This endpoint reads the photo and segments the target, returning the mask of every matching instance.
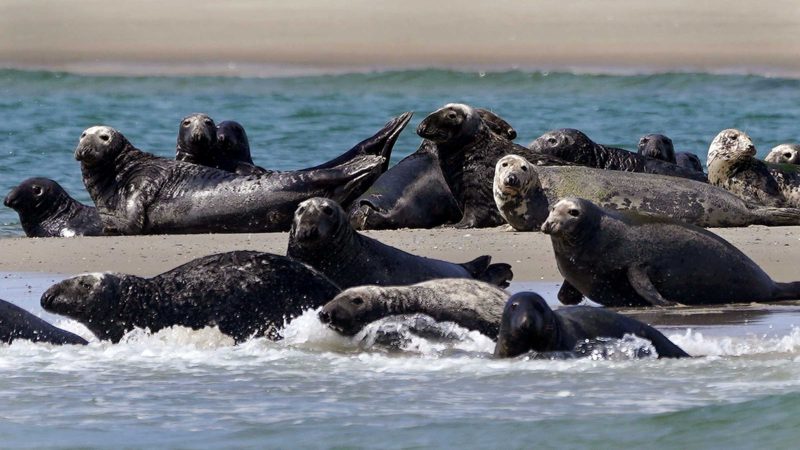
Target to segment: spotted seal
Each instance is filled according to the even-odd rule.
[[[87,326],[98,338],[117,342],[129,331],[136,327],[147,328],[154,332],[167,327],[178,325],[197,329],[209,326],[218,326],[220,331],[241,342],[252,337],[263,336],[276,340],[285,321],[300,314],[305,310],[322,306],[340,292],[339,288],[325,276],[306,265],[283,256],[251,251],[235,251],[201,257],[150,279],[116,273],[90,274],[66,279],[52,286],[42,295],[41,304],[45,310],[75,319]]]
[[[494,354],[497,357],[514,357],[532,350],[538,353],[553,352],[570,352],[575,350],[578,344],[587,340],[602,338],[612,338],[621,339],[626,335],[633,335],[649,340],[655,348],[659,358],[689,357],[689,355],[654,328],[642,322],[604,308],[577,306],[552,310],[542,297],[532,292],[521,292],[511,296],[506,303],[503,313]]]
[[[0,343],[11,343],[17,340],[26,340],[59,345],[68,344],[84,345],[88,342],[79,336],[56,327],[25,310],[5,300],[0,300]]]
[[[438,279],[407,286],[365,286],[355,287],[345,290],[324,306],[319,314],[320,320],[341,333],[347,335],[355,335],[367,324],[391,315],[418,314],[425,314],[436,320],[453,322],[467,329],[477,331],[494,340],[497,336],[503,309],[509,295],[496,287],[480,281],[467,279]]]
[[[547,217],[549,208],[560,198],[570,196],[586,198],[606,208],[638,211],[658,214],[703,227],[730,227],[757,224],[777,226],[782,225],[800,225],[800,210],[793,208],[772,208],[749,204],[721,188],[692,180],[640,173],[607,171],[585,167],[541,167],[530,164],[522,156],[510,155],[501,159],[497,165],[493,185],[493,192],[496,205],[501,214],[513,228],[519,231],[538,230]]]
[[[730,243],[705,229],[659,216],[602,209],[590,201],[572,197],[557,201],[542,228],[543,232],[550,235],[559,271],[565,278],[558,299],[567,304],[578,303],[583,296],[606,306],[666,306],[678,304],[695,305],[788,300],[800,300],[800,281],[787,283],[775,282],[754,262]]]
[[[19,215],[22,227],[28,237],[60,237],[83,236],[98,236],[103,234],[99,214],[95,208],[81,203],[74,199],[56,181],[45,178],[28,178],[11,190],[4,200],[4,205],[15,210]]]
[[[440,260],[416,256],[359,233],[353,229],[344,210],[333,200],[321,198],[312,198],[301,203],[296,211],[289,237],[287,256],[308,264],[322,272],[342,288],[371,284],[378,285],[406,285],[439,278],[474,278],[506,288],[513,276],[509,264],[490,264],[492,258],[486,254],[464,264],[456,264]]]
[[[782,144],[772,148],[770,152],[764,160],[768,162],[778,164],[789,164],[800,165],[800,144]]]

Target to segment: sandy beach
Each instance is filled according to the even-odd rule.
[[[648,71],[699,71],[800,76],[800,4],[793,0],[739,1],[714,0],[701,2],[689,0],[646,2],[634,0],[589,1],[486,2],[447,0],[433,3],[420,0],[397,2],[302,0],[292,2],[235,0],[228,2],[192,1],[155,2],[142,0],[110,3],[97,0],[34,2],[23,0],[0,0],[0,67],[42,68],[86,73],[141,74],[289,75],[299,73],[419,67],[450,67],[506,70],[510,68],[615,72]]]

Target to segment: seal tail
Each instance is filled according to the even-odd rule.
[[[793,282],[775,282],[776,288],[775,293],[772,300],[800,300],[800,281]]]
[[[501,263],[491,264],[491,256],[485,255],[460,265],[466,269],[471,276],[475,279],[504,288],[509,286],[509,282],[513,279],[513,273],[509,264]]]
[[[800,225],[800,209],[796,208],[761,207],[753,210],[758,220],[754,222],[757,224],[771,226],[785,226]]]

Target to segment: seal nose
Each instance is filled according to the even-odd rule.
[[[543,224],[541,228],[541,231],[546,234],[550,234],[552,232],[553,228],[553,223],[548,220],[543,223]]]
[[[519,181],[518,177],[514,174],[510,174],[505,178],[504,182],[507,186],[512,187],[519,187]]]
[[[4,199],[4,204],[6,207],[13,208],[14,205],[15,207],[16,200],[19,198],[17,189],[12,189],[7,195]]]
[[[423,120],[418,126],[416,131],[418,135],[422,136],[425,135],[425,134],[427,130],[427,126],[425,122]]]
[[[329,313],[324,310],[323,310],[318,313],[319,320],[323,323],[327,323],[325,324],[331,323],[331,317]]]

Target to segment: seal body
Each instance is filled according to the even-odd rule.
[[[507,154],[522,153],[538,164],[569,164],[558,158],[535,153],[512,142],[504,135],[495,133],[482,119],[478,111],[468,105],[460,104],[449,104],[425,117],[416,130],[421,137],[435,143],[439,152],[443,175],[462,212],[461,220],[454,226],[461,228],[498,226],[503,223],[503,219],[493,206],[491,186],[485,181],[490,179],[498,159]]]
[[[800,144],[782,144],[772,148],[770,152],[764,160],[768,162],[778,164],[789,164],[800,165]]]
[[[772,208],[749,204],[725,190],[706,183],[666,176],[635,173],[606,171],[584,167],[543,167],[530,164],[523,157],[512,155],[500,159],[497,166],[493,186],[494,197],[499,211],[512,227],[520,231],[537,230],[547,217],[549,207],[553,205],[562,197],[581,197],[596,203],[605,208],[653,213],[703,227],[729,227],[756,224],[777,226],[800,224],[800,211],[794,208]]]
[[[676,164],[686,169],[701,172],[703,172],[703,166],[699,158],[696,154],[688,152],[676,152]]]
[[[58,328],[39,318],[27,311],[7,301],[0,300],[0,343],[11,343],[15,340],[26,340],[60,345],[69,344],[86,345],[87,341],[79,336]]]
[[[591,140],[588,136],[576,129],[560,129],[547,132],[532,142],[529,147],[532,151],[554,156],[581,165],[594,168],[620,171],[650,173],[691,179],[703,182],[707,181],[705,175],[692,170],[687,170],[673,163],[643,156],[622,149],[600,145]]]
[[[521,292],[509,297],[504,309],[495,350],[495,357],[513,357],[531,351],[539,353],[552,352],[572,352],[580,342],[601,338],[612,338],[621,339],[626,335],[633,335],[649,340],[654,346],[659,357],[688,357],[688,354],[673,343],[656,329],[642,322],[604,308],[577,306],[552,310],[542,297],[532,292]]]
[[[308,264],[322,272],[342,288],[364,285],[407,285],[438,278],[474,278],[503,287],[507,287],[513,275],[509,264],[490,264],[491,256],[482,256],[466,263],[456,264],[445,261],[417,256],[387,245],[359,233],[353,229],[344,210],[332,200],[321,198],[313,198],[300,204],[295,214],[289,237],[287,256]]]
[[[492,339],[496,339],[504,304],[509,296],[504,291],[481,281],[465,279],[439,279],[407,286],[363,286],[351,288],[344,291],[324,306],[319,314],[320,320],[341,333],[347,335],[355,335],[366,325],[387,316],[413,314],[425,314],[436,320],[453,322],[467,329],[478,331]]]
[[[689,305],[719,304],[800,299],[800,282],[786,283],[775,283],[757,264],[728,242],[716,235],[698,227],[668,219],[660,216],[605,210],[585,199],[565,198],[556,203],[541,230],[550,235],[558,267],[565,280],[562,290],[569,303],[575,303],[574,290],[605,306],[666,306],[678,303]]]
[[[302,200],[323,195],[346,204],[362,193],[380,173],[385,158],[367,154],[337,168],[309,171],[287,172],[245,177],[206,167],[162,158],[135,149],[120,132],[108,127],[91,127],[84,132],[76,149],[76,159],[80,160],[84,183],[98,209],[106,234],[132,234],[281,231],[289,229],[294,209]]]
[[[57,182],[46,178],[29,178],[11,190],[4,200],[4,205],[15,210],[19,215],[22,227],[28,237],[52,237],[95,236],[102,235],[102,228],[99,214],[95,208],[81,203],[72,198]]]
[[[42,296],[41,303],[45,310],[70,317],[86,325],[98,338],[118,342],[126,332],[136,327],[147,328],[154,332],[167,327],[178,325],[198,329],[208,326],[218,326],[220,331],[231,336],[238,342],[261,335],[275,340],[285,322],[307,309],[322,306],[340,292],[339,288],[325,276],[303,264],[283,256],[250,251],[236,251],[202,257],[152,278],[142,278],[130,275],[109,273],[84,275],[65,280],[50,287]]]

